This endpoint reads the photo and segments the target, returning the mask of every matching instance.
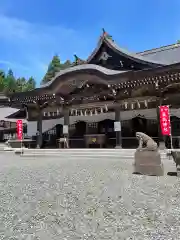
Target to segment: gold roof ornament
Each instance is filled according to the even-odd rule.
[[[104,28],[102,28],[102,37],[104,37],[110,40],[114,41],[112,38],[112,36],[106,32]]]

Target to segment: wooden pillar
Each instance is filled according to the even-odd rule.
[[[37,148],[41,148],[43,143],[42,127],[42,111],[39,107],[38,111],[37,126]]]
[[[113,129],[116,131],[116,147],[114,148],[122,148],[122,142],[121,129],[121,125],[120,112],[120,108],[116,108],[115,111],[115,121],[117,124],[117,129]]]
[[[70,109],[66,108],[64,110],[64,121],[63,132],[64,138],[65,138],[67,142],[67,146],[64,147],[69,147],[69,125],[70,121],[69,114],[69,110]]]

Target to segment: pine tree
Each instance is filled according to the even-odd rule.
[[[48,68],[47,72],[44,77],[42,81],[42,85],[43,84],[51,80],[55,75],[55,74],[61,70],[61,65],[60,60],[58,56],[59,55],[55,55],[49,65]]]
[[[22,78],[18,78],[16,81],[16,92],[21,92],[25,91],[26,87],[26,80],[23,76]]]
[[[45,82],[51,81],[51,80],[56,74],[56,73],[60,72],[60,71],[70,67],[72,66],[72,64],[69,59],[63,63],[61,63],[59,57],[56,55],[55,55],[50,63],[48,67],[48,69],[41,83],[42,84],[47,83]]]
[[[5,74],[3,70],[0,70],[0,91],[1,93],[4,89],[5,79]]]
[[[36,83],[33,77],[30,77],[27,82],[26,85],[26,91],[30,91],[35,89],[36,87]]]
[[[7,74],[6,78],[5,79],[4,89],[5,93],[11,93],[16,91],[16,80],[14,76],[13,71],[10,69]]]
[[[31,77],[27,80],[23,77],[21,77],[17,79],[15,78],[12,70],[10,69],[7,74],[2,70],[0,70],[0,92],[4,92],[6,94],[16,92],[20,92],[29,91],[35,89],[36,85],[36,83],[33,77]]]
[[[70,60],[66,60],[62,65],[61,63],[61,70],[63,70],[72,66],[72,62],[71,64]]]

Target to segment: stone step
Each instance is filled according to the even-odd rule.
[[[127,152],[129,153],[123,152],[55,152],[51,151],[47,152],[29,151],[25,151],[22,153],[27,154],[44,155],[76,155],[76,156],[80,155],[84,155],[99,156],[105,155],[108,156],[120,156],[118,155],[127,156],[133,156],[134,154],[134,152]],[[166,153],[161,153],[162,156],[166,156]],[[21,152],[23,151],[18,151]]]
[[[62,153],[60,152],[69,153],[79,153],[77,152],[84,153],[88,152],[95,153],[102,153],[106,152],[113,153],[127,153],[125,154],[131,153],[135,153],[136,149],[87,149],[89,148],[83,149],[78,148],[76,149],[26,149],[28,148],[24,149],[24,151],[29,152],[38,152],[42,153],[40,152],[47,153],[45,152],[50,153],[50,152],[57,153]],[[159,150],[161,151],[159,152],[165,153],[168,151]]]
[[[97,150],[91,149],[46,149],[24,149],[23,154],[21,154],[22,157],[26,157],[30,156],[35,157],[35,156],[44,157],[49,157],[54,156],[52,157],[72,158],[101,158],[105,157],[112,158],[132,158],[134,157],[135,149],[134,150],[120,149],[95,149]],[[165,151],[160,151],[162,159],[163,158],[167,158],[166,153]],[[20,149],[19,148],[19,153],[21,153]]]
[[[90,159],[94,159],[101,160],[105,158],[116,159],[132,159],[135,157],[133,156],[126,156],[122,155],[116,156],[99,155],[95,156],[89,155],[47,155],[37,154],[39,155],[33,154],[23,154],[19,156],[22,157],[38,157],[49,158],[53,157],[54,158],[71,159],[83,159],[87,158]],[[165,156],[161,156],[161,160],[162,159],[166,160],[164,159],[170,160],[172,160]]]

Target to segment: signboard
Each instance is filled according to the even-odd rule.
[[[63,125],[63,134],[68,134],[68,125]]]
[[[171,134],[171,126],[170,119],[169,106],[160,106],[159,111],[160,109],[160,124],[162,135],[166,135],[170,136]]]
[[[22,120],[19,120],[16,122],[17,126],[17,136],[18,140],[22,140],[23,134],[23,125]]]
[[[119,122],[114,122],[114,131],[115,131],[118,132],[116,131],[121,131],[121,123]]]

